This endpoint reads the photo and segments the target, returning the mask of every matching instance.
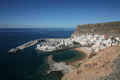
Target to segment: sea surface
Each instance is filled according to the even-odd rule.
[[[54,55],[53,59],[58,62],[62,61],[65,62],[74,61],[78,59],[78,58],[82,58],[83,54],[79,52],[74,50],[57,51],[55,52],[47,53],[35,50],[37,44],[34,45],[26,49],[20,51],[14,54],[8,54],[7,51],[18,46],[23,44],[31,40],[45,38],[69,38],[71,35],[75,30],[75,28],[14,28],[10,29],[10,28],[8,29],[0,29],[0,80],[61,80],[61,77],[64,75],[60,72],[51,72],[50,74],[46,74],[49,67],[46,61],[46,58],[50,55]]]

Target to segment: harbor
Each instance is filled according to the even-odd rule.
[[[51,52],[61,50],[66,50],[78,47],[81,47],[80,43],[73,41],[73,39],[69,38],[58,38],[54,39],[50,38],[52,39],[46,39],[43,43],[42,41],[39,45],[38,43],[36,49],[37,50],[45,52]]]
[[[101,50],[105,48],[109,47],[113,45],[119,45],[120,43],[120,38],[118,37],[109,36],[101,35],[97,35],[85,34],[83,35],[78,35],[73,37],[75,38],[53,38],[39,39],[33,40],[26,43],[22,45],[15,48],[13,48],[7,52],[10,53],[15,53],[20,50],[22,50],[31,46],[37,43],[38,43],[35,49],[40,51],[47,52],[51,52],[55,51],[62,50],[70,49],[80,47],[91,47],[93,51],[93,52],[97,53]]]
[[[43,37],[43,39],[39,39],[33,40],[19,46],[15,48],[10,49],[8,52],[9,53],[15,53],[19,51],[20,50],[22,50],[29,47],[34,45],[35,44],[39,42],[44,42],[53,40],[57,40],[55,39],[49,38],[44,39]],[[60,39],[56,39],[58,40]]]
[[[46,38],[42,39],[38,39],[30,41],[26,43],[15,48],[10,49],[8,52],[9,53],[15,53],[19,51],[20,50],[22,50],[31,46],[35,44],[37,44],[37,47],[35,49],[40,51],[47,52],[51,52],[59,50],[63,50],[70,49],[78,47],[80,47],[80,45],[74,45],[72,39],[70,38],[65,38],[67,39],[63,38]]]

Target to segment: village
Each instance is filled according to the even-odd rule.
[[[49,52],[58,50],[66,48],[74,48],[75,46],[84,47],[91,47],[93,52],[100,52],[98,51],[108,47],[115,45],[120,45],[120,39],[119,37],[115,37],[102,35],[95,35],[85,34],[83,35],[77,35],[72,38],[62,39],[50,39],[44,42],[42,42],[39,44],[38,44],[36,49],[39,50]]]
[[[42,42],[39,44],[38,44],[36,49],[41,51],[50,52],[58,50],[61,50],[66,48],[67,49],[71,47],[74,47],[73,40],[70,38],[66,38],[68,39],[47,39],[46,41]]]
[[[14,53],[18,51],[19,50],[24,49],[35,44],[37,44],[37,47],[35,49],[40,51],[49,52],[60,50],[69,49],[80,47],[91,47],[94,54],[95,51],[95,53],[98,52],[103,49],[114,45],[120,45],[120,37],[116,36],[112,37],[114,36],[97,35],[86,34],[82,34],[80,35],[76,35],[72,38],[61,38],[55,39],[49,38],[51,39],[47,38],[49,39],[37,39],[29,42],[17,47],[12,49],[7,52],[12,53]],[[37,43],[40,42],[39,44]]]

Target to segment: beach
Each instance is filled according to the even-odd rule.
[[[87,60],[92,52],[92,49],[89,47],[78,47],[80,48],[75,48],[75,50],[77,50],[83,53],[83,58],[82,58],[79,60],[72,62],[67,63],[67,64],[72,65],[79,65],[77,64],[82,63]]]

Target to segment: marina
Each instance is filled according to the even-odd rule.
[[[69,38],[64,39],[66,38],[46,38],[44,39],[38,39],[30,41],[26,43],[15,48],[10,49],[8,52],[9,53],[15,53],[20,50],[22,50],[31,46],[35,44],[36,44],[37,44],[37,46],[35,49],[41,51],[46,52],[50,52],[60,50],[72,49],[73,48],[80,47],[80,45],[74,45],[72,40]],[[39,44],[36,43],[41,43]]]

